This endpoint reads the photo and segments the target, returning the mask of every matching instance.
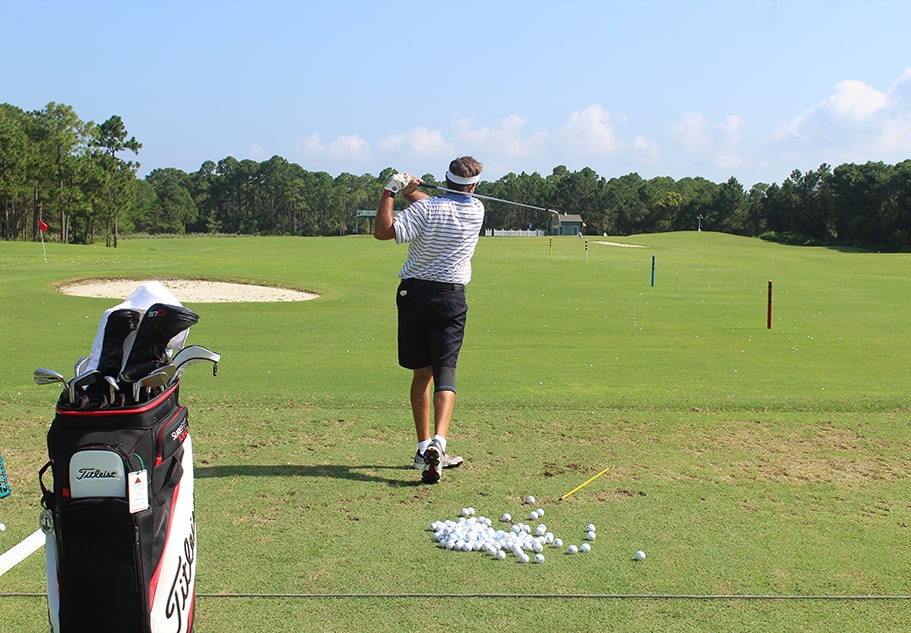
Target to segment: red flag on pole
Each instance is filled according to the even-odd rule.
[[[49,228],[47,224],[42,220],[40,220],[39,223],[39,227],[42,232],[47,232]]]

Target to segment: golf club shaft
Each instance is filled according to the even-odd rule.
[[[511,201],[490,196],[474,193],[469,193],[462,191],[451,189],[438,185],[423,182],[418,186],[427,188],[431,188],[446,192],[467,195],[484,200],[486,200],[519,206],[536,210],[548,212],[559,216],[559,212],[555,210],[523,203]]]

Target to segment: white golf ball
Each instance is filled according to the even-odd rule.
[[[529,515],[529,520],[533,521],[538,519],[539,515],[537,511],[531,511]]]
[[[520,563],[527,563],[530,561],[530,557],[526,554],[524,552],[518,556],[518,559]]]
[[[591,551],[591,547],[589,543],[584,543],[579,546],[580,553],[581,552],[586,553]]]
[[[569,545],[567,548],[567,554],[576,554],[578,551],[578,547],[575,545]]]
[[[502,550],[498,550],[495,556],[497,560],[505,560],[506,556],[506,552]]]
[[[461,509],[461,516],[465,517],[469,517],[471,515],[470,512],[469,508],[466,507]]]
[[[526,497],[526,503],[530,505],[534,504],[535,502],[536,501],[534,496],[529,495],[529,496]]]
[[[6,526],[4,523],[0,523],[0,532],[5,532],[6,530]]]
[[[545,560],[544,554],[539,553],[535,555],[534,560],[535,563],[543,563]]]
[[[501,517],[501,521],[504,522],[511,522],[512,518],[510,514],[508,513],[504,513]]]
[[[545,512],[543,508],[539,508],[535,511],[537,512],[539,517],[543,517],[545,513]]]
[[[553,546],[557,548],[559,548],[563,546],[563,540],[559,538],[555,538],[553,542]]]
[[[596,539],[596,532],[594,531],[588,531],[586,535],[587,540],[588,540],[592,541]]]
[[[588,524],[586,527],[586,532],[592,532],[596,531],[596,526],[593,524]]]
[[[635,553],[635,560],[640,561],[645,560],[646,556],[645,552],[641,550],[640,550]]]

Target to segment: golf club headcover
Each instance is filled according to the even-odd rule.
[[[166,351],[168,343],[173,337],[198,322],[199,316],[193,311],[183,307],[156,303],[148,308],[140,323],[132,346],[121,375],[126,382],[134,382],[148,373],[147,369],[150,363],[168,364],[169,360]]]
[[[97,369],[104,376],[118,376],[123,365],[124,345],[126,337],[138,327],[141,315],[139,311],[131,309],[119,309],[111,313],[108,317],[105,326],[101,353]]]

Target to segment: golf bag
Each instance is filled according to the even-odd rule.
[[[197,547],[194,508],[193,460],[187,408],[179,404],[179,378],[160,393],[140,404],[84,410],[59,404],[47,437],[49,460],[38,475],[42,491],[42,527],[46,534],[46,559],[49,616],[52,633],[188,633],[193,630]],[[51,470],[53,485],[45,485],[46,471]]]

